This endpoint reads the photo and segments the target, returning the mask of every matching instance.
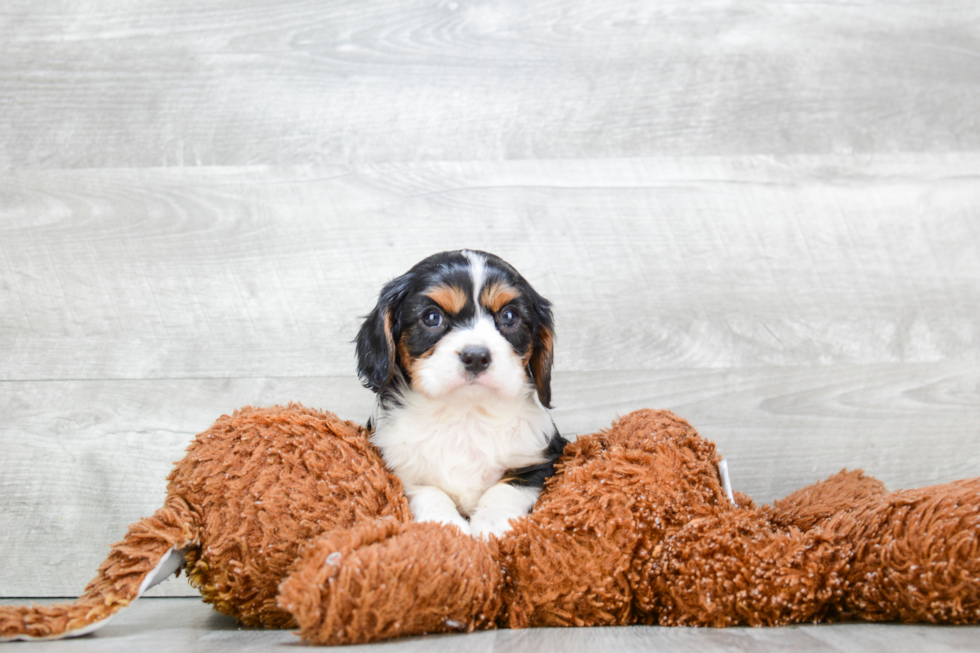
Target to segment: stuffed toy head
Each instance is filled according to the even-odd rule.
[[[363,428],[328,413],[294,406],[240,410],[198,435],[170,476],[166,506],[131,527],[76,603],[46,607],[0,607],[0,637],[10,640],[85,633],[139,596],[149,581],[168,574],[177,560],[206,601],[248,626],[297,627],[304,640],[320,644],[352,644],[408,635],[503,627],[624,625],[769,625],[850,619],[980,623],[980,479],[894,493],[860,472],[844,472],[762,508],[743,495],[727,498],[717,472],[718,453],[688,423],[666,411],[642,410],[623,417],[606,430],[582,437],[568,446],[531,515],[515,520],[507,534],[481,541],[452,526],[414,522],[398,480],[386,470]]]

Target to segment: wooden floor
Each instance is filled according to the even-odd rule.
[[[0,563],[0,598],[77,595],[125,527],[162,504],[166,475],[192,436],[235,407],[298,401],[362,421],[373,398],[355,379],[352,339],[382,284],[431,252],[465,246],[493,251],[513,263],[554,305],[558,326],[554,421],[569,436],[605,428],[616,415],[641,407],[666,407],[686,417],[729,458],[734,487],[766,502],[844,468],[864,468],[897,490],[980,475],[980,30],[980,3],[970,0],[607,2],[603,0],[475,1],[146,0],[142,2],[6,0],[0,8]],[[769,631],[665,631],[654,629],[488,633],[466,637],[466,647],[592,646],[696,649],[793,646],[805,650],[980,648],[975,630],[837,626]],[[97,647],[108,638],[166,646],[265,646],[290,641],[288,634],[237,632],[192,602],[147,602],[142,616],[126,617],[94,639],[45,647]],[[180,579],[154,588],[155,596],[192,596]],[[456,638],[439,638],[431,646],[457,646]]]
[[[364,653],[454,653],[464,649],[472,653],[527,652],[593,653],[601,650],[622,653],[713,653],[722,651],[764,653],[772,651],[847,653],[939,653],[977,650],[980,626],[959,627],[877,624],[825,624],[762,629],[750,628],[707,629],[636,626],[612,628],[566,628],[486,631],[469,634],[426,636],[376,644],[332,648],[328,650]],[[16,645],[29,653],[110,653],[146,650],[162,653],[246,653],[277,650],[285,651],[302,645],[293,631],[241,629],[233,619],[216,613],[199,600],[186,598],[144,599],[121,613],[100,631],[78,639]],[[0,605],[13,602],[1,599]]]

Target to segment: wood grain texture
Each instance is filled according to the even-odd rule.
[[[384,2],[364,3],[155,0],[141,3],[64,1],[42,12],[29,0],[5,1],[0,18],[0,112],[0,169],[175,166],[624,157],[679,155],[828,153],[832,152],[973,151],[980,149],[980,33],[980,8],[971,0],[905,0],[857,4],[841,0],[813,3],[800,0],[600,3],[593,0],[522,2]]]
[[[845,467],[863,467],[897,489],[980,475],[980,4],[970,0],[607,2],[597,0],[378,2],[119,0],[6,1],[0,7],[0,542],[0,596],[75,596],[127,525],[160,506],[167,472],[193,434],[240,405],[298,401],[362,420],[372,401],[354,378],[353,336],[382,284],[431,252],[462,247],[487,249],[512,262],[556,307],[555,421],[566,434],[592,432],[636,407],[667,407],[686,417],[729,458],[735,488],[766,502]],[[615,630],[512,631],[468,636],[467,647],[582,650],[622,649],[977,650],[975,629],[845,627],[757,631]],[[238,633],[217,617],[186,621],[196,604],[151,602],[153,617],[123,623],[122,647],[258,650],[292,640],[287,633]],[[458,647],[455,637],[397,643],[394,648]],[[193,594],[183,581],[170,581],[154,593]],[[40,646],[101,648],[102,638]]]
[[[734,488],[767,503],[805,485],[827,477],[845,468],[862,468],[894,489],[923,486],[980,475],[980,372],[975,364],[947,363],[907,365],[831,366],[799,368],[739,368],[715,370],[662,370],[654,372],[565,373],[556,387],[556,421],[561,429],[578,434],[604,428],[607,417],[646,407],[666,407],[689,420],[703,436],[715,441],[721,454],[728,458]]]
[[[0,179],[0,378],[8,380],[348,375],[354,367],[352,338],[382,284],[433,251],[466,246],[491,250],[514,263],[555,306],[558,325],[556,365],[565,371],[980,360],[980,156],[976,155],[935,156],[746,158],[451,163],[320,169],[180,169],[17,172]]]
[[[0,446],[4,462],[0,468],[1,542],[7,545],[0,573],[0,596],[77,596],[108,552],[108,545],[122,538],[127,525],[153,513],[164,501],[167,475],[195,434],[204,430],[220,416],[242,406],[283,404],[294,401],[335,410],[346,418],[364,419],[371,407],[372,396],[352,377],[339,383],[329,379],[276,379],[86,382],[0,383]],[[197,595],[183,580],[154,587],[151,593],[158,595]]]
[[[615,416],[644,407],[666,407],[689,419],[729,460],[734,487],[765,503],[845,468],[864,468],[894,489],[945,482],[980,475],[980,372],[975,364],[938,363],[792,368],[677,369],[648,372],[558,373],[554,382],[555,422],[568,437],[607,428]],[[0,489],[4,510],[0,522],[0,545],[7,563],[0,567],[0,596],[70,596],[81,590],[105,555],[107,545],[123,536],[126,526],[162,506],[166,475],[189,441],[223,413],[244,405],[269,405],[294,400],[336,412],[343,418],[365,421],[374,397],[352,377],[287,379],[0,382],[0,445],[5,461],[0,468]],[[153,592],[174,595],[196,594],[182,581],[160,585]]]
[[[331,651],[366,653],[454,653],[464,648],[472,653],[562,651],[568,653],[593,653],[600,650],[633,653],[667,651],[682,653],[716,653],[736,651],[770,652],[893,653],[945,653],[980,650],[980,626],[945,628],[923,625],[865,624],[835,624],[769,628],[667,628],[646,626],[594,628],[551,628],[487,631],[461,635],[445,635],[409,638],[376,644],[330,648]],[[239,629],[231,618],[218,614],[197,599],[145,598],[119,614],[114,621],[92,635],[78,639],[20,645],[38,653],[121,653],[146,648],[163,653],[244,653],[278,650],[299,644],[292,631]],[[17,603],[0,599],[0,605]]]

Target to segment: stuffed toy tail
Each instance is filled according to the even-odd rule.
[[[197,540],[199,518],[182,499],[171,497],[164,506],[152,516],[132,524],[123,540],[113,545],[110,555],[99,567],[97,576],[88,584],[83,595],[73,603],[44,606],[0,606],[0,641],[55,639],[84,635],[103,626],[121,609],[127,606],[150,588],[179,570],[184,560],[184,554]]]

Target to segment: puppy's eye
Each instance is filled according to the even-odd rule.
[[[443,325],[443,317],[441,313],[435,310],[428,310],[423,315],[421,319],[423,325],[429,328],[437,328]]]
[[[514,310],[510,309],[505,309],[500,315],[501,325],[506,328],[514,328],[519,324],[520,318]]]

